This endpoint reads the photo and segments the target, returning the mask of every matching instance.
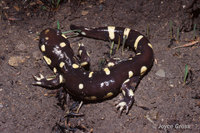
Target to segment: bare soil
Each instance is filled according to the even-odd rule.
[[[32,76],[41,73],[48,77],[53,74],[43,60],[42,55],[38,48],[38,34],[44,29],[48,27],[57,28],[57,21],[59,21],[62,32],[69,30],[69,25],[73,24],[91,27],[96,27],[112,25],[123,27],[128,27],[137,30],[143,34],[148,36],[153,46],[155,57],[155,62],[152,69],[141,81],[135,94],[135,102],[128,115],[123,114],[119,117],[119,113],[115,107],[115,102],[120,96],[100,103],[84,104],[80,111],[85,116],[77,118],[70,119],[70,125],[78,126],[84,129],[76,128],[76,132],[113,133],[166,133],[200,133],[200,46],[198,42],[192,46],[188,47],[173,49],[176,47],[190,42],[200,37],[200,1],[196,0],[147,0],[103,0],[97,1],[93,0],[63,1],[57,6],[49,6],[49,3],[43,3],[39,0],[36,0],[29,3],[9,0],[2,0],[0,3],[1,10],[0,33],[0,133],[38,133],[61,132],[58,125],[63,126],[65,121],[66,109],[62,110],[58,103],[58,99],[53,96],[44,96],[51,91],[49,90],[31,85],[34,80]],[[98,41],[91,39],[87,39],[77,40],[77,38],[69,39],[76,53],[78,42],[83,42],[91,56],[92,69],[98,69],[99,62],[102,58],[106,57],[105,53],[109,51],[109,42]],[[185,84],[184,82],[184,76],[186,64],[188,67],[189,73]],[[125,58],[118,52],[115,56]]]

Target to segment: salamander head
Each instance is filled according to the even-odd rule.
[[[65,43],[66,39],[62,36],[62,34],[60,30],[56,30],[49,28],[48,28],[44,30],[40,33],[40,39],[39,46],[43,45],[41,44],[49,45],[47,46],[51,45],[55,45],[59,43],[59,41],[64,41]]]
[[[43,54],[45,60],[48,65],[52,67],[59,67],[59,66],[61,62],[66,62],[64,63],[70,66],[73,59],[74,54],[72,49],[71,49],[69,41],[67,40],[60,30],[56,30],[49,28],[48,28],[44,30],[40,33],[39,48],[40,50]]]

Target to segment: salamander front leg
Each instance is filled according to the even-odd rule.
[[[52,88],[57,86],[64,82],[64,80],[62,75],[58,75],[54,77],[49,78],[45,78],[41,73],[39,77],[35,76],[33,76],[35,80],[36,81],[32,84],[35,85],[45,87]]]
[[[119,108],[120,112],[120,114],[124,111],[122,110],[126,110],[126,114],[127,114],[134,101],[134,92],[136,88],[136,87],[139,82],[140,81],[139,76],[136,76],[126,80],[122,85],[121,89],[122,89],[123,98],[116,107]]]
[[[88,53],[85,48],[83,43],[79,43],[78,56],[79,54],[80,60],[80,65],[83,67],[91,65],[90,64],[90,58]]]

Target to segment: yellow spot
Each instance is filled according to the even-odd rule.
[[[45,37],[45,40],[49,40],[49,37]]]
[[[131,78],[133,76],[133,72],[131,71],[128,72],[129,78]]]
[[[64,62],[60,62],[59,66],[61,67],[59,68],[64,68],[62,67],[66,64]]]
[[[126,28],[124,29],[123,38],[127,37],[125,38],[128,38],[130,30],[132,30],[130,28]]]
[[[149,43],[148,42],[148,46],[152,48],[153,48],[151,44]]]
[[[71,66],[75,69],[79,68],[79,65],[75,64],[74,64]]]
[[[140,70],[140,74],[142,75],[146,72],[147,68],[146,66],[142,66]]]
[[[109,62],[107,66],[110,67],[114,66],[115,64],[113,62]]]
[[[103,98],[105,99],[110,97],[113,96],[113,93],[111,92],[107,93]]]
[[[66,43],[65,42],[61,42],[60,45],[60,47],[65,47],[66,45]]]
[[[84,99],[89,100],[90,100],[90,97],[84,97]]]
[[[45,50],[45,45],[43,45],[45,44],[41,45],[41,51],[44,52]]]
[[[46,29],[45,32],[46,35],[49,31],[49,29]]]
[[[140,36],[139,35],[135,41],[134,45],[135,51],[137,49],[139,41],[144,37],[141,35]]]
[[[96,96],[92,96],[90,97],[84,97],[84,99],[89,100],[96,100],[98,98]]]
[[[115,27],[113,26],[108,26],[109,37],[112,41],[115,37],[115,33],[114,35],[115,29]]]
[[[90,72],[88,77],[91,78],[94,72]]]
[[[79,89],[83,89],[84,87],[84,86],[81,82],[79,85]]]
[[[66,40],[67,38],[63,33],[62,35]]]
[[[62,75],[59,75],[59,83],[63,83],[64,80]]]
[[[136,55],[141,55],[141,53],[137,53]]]
[[[95,96],[91,96],[90,99],[92,100],[96,100],[98,98]]]
[[[106,75],[110,75],[110,71],[109,68],[104,68],[104,70],[106,74]]]
[[[81,66],[84,66],[88,64],[88,62],[83,62],[82,61]]]
[[[51,59],[45,56],[43,56],[44,59],[49,66],[51,63]]]
[[[133,58],[132,57],[127,60],[132,60]]]
[[[57,70],[54,66],[53,71],[55,73],[57,73]]]

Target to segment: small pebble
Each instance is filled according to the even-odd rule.
[[[34,59],[35,58],[37,60],[41,59],[41,55],[40,51],[36,51],[32,53]]]
[[[21,56],[13,56],[9,58],[8,63],[10,66],[17,66],[21,63],[25,62],[25,58]]]
[[[21,42],[23,41],[19,41],[19,44],[16,45],[16,48],[21,51],[23,51],[27,48],[26,47],[25,43]]]
[[[165,71],[163,69],[159,69],[155,74],[160,77],[165,77]]]

